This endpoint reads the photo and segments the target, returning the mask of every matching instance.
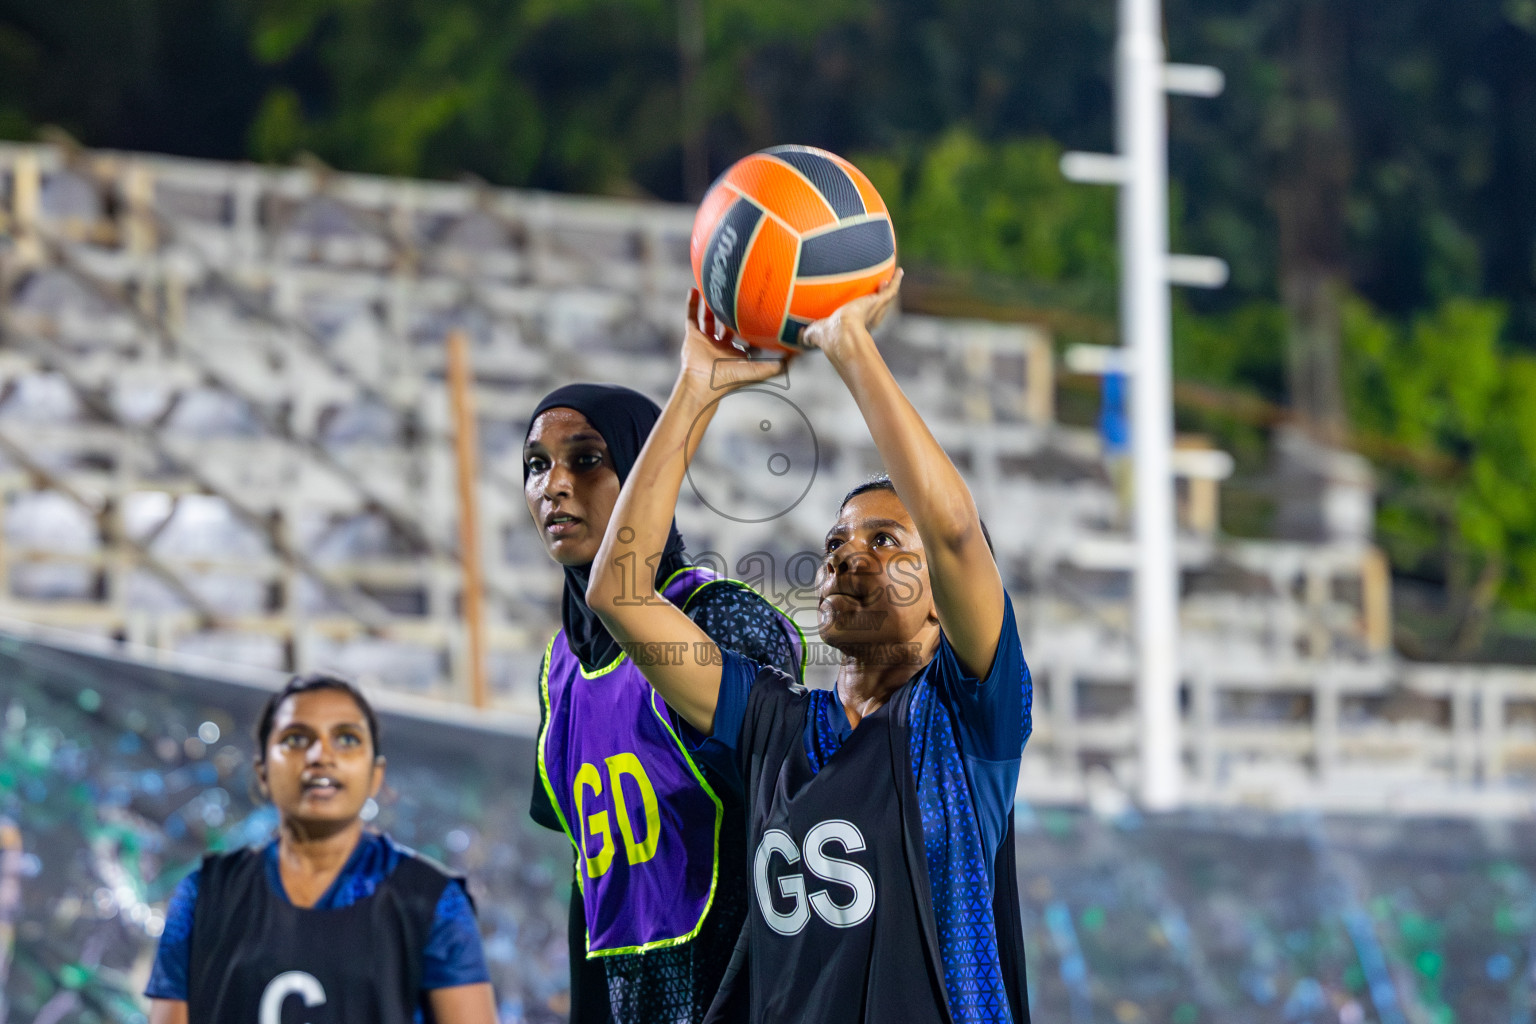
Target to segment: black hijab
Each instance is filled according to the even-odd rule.
[[[609,384],[577,383],[558,388],[540,401],[531,418],[528,433],[539,416],[551,408],[569,408],[581,414],[604,439],[621,485],[626,479],[661,411],[653,401],[630,388]],[[596,614],[587,607],[585,596],[591,570],[591,564],[564,568],[565,584],[562,599],[562,626],[571,650],[589,672],[610,664],[620,653],[620,648]],[[658,588],[667,577],[689,564],[683,541],[674,521],[657,567],[656,584]],[[525,463],[524,474],[525,483],[529,472]]]

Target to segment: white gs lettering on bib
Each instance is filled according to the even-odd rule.
[[[264,989],[259,1008],[259,1024],[281,1024],[282,1005],[289,995],[299,995],[306,1007],[315,1007],[326,1003],[326,996],[322,984],[313,976],[303,971],[289,971],[275,977]]]
[[[838,843],[845,854],[865,850],[865,842],[858,828],[848,820],[834,819],[818,823],[805,834],[805,868],[816,878],[852,890],[852,900],[839,904],[825,887],[809,891],[804,876],[799,873],[785,874],[778,879],[779,894],[793,902],[793,909],[785,913],[774,906],[769,873],[772,859],[777,853],[789,867],[801,862],[801,853],[790,834],[778,829],[769,830],[762,838],[754,856],[753,873],[758,906],[767,924],[777,933],[788,936],[797,934],[805,928],[813,912],[833,927],[848,928],[861,924],[873,913],[876,897],[873,879],[865,868],[853,861],[833,856],[826,851],[829,843]]]

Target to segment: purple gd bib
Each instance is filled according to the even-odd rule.
[[[588,956],[641,952],[685,943],[696,935],[714,897],[722,805],[674,731],[668,709],[627,654],[589,676],[571,651],[562,630],[550,642],[541,686],[548,713],[538,752],[539,774],[577,854],[576,872],[586,911]],[[697,589],[719,578],[703,568],[683,569],[668,580],[661,594],[679,608]],[[694,651],[680,649],[654,652],[659,657],[693,657]]]

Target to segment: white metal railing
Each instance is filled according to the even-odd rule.
[[[1365,664],[1357,662],[1299,662],[1288,665],[1202,660],[1193,667],[1185,660],[1180,738],[1184,783],[1189,803],[1222,806],[1247,805],[1279,810],[1315,808],[1352,813],[1406,812],[1439,815],[1528,814],[1536,809],[1536,670],[1469,666]],[[1094,785],[1124,794],[1134,789],[1137,740],[1129,656],[1084,657],[1084,652],[1047,652],[1033,660],[1036,684],[1034,735],[1027,750],[1020,794],[1034,800],[1073,802],[1092,799]]]

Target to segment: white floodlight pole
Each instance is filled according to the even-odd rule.
[[[1135,478],[1133,525],[1136,551],[1133,590],[1141,804],[1149,810],[1167,810],[1178,806],[1182,781],[1178,675],[1179,582],[1174,508],[1170,282],[1213,288],[1226,282],[1226,263],[1209,257],[1168,255],[1167,150],[1167,92],[1205,96],[1219,95],[1224,83],[1220,71],[1208,67],[1165,64],[1160,0],[1119,0],[1120,31],[1116,56],[1117,155],[1070,153],[1063,157],[1062,170],[1071,180],[1120,185],[1119,238],[1122,257],[1121,322],[1132,384],[1131,447]]]
[[[1168,252],[1166,101],[1163,89],[1164,61],[1159,0],[1120,0],[1121,32],[1117,47],[1117,137],[1128,171],[1120,196],[1119,235],[1124,260],[1121,289],[1124,341],[1134,352],[1131,398],[1131,444],[1135,478],[1133,518],[1137,565],[1133,582],[1134,618],[1138,663],[1137,707],[1140,741],[1140,784],[1142,804],[1152,810],[1171,809],[1180,801],[1181,749],[1179,734],[1177,645],[1179,584],[1176,556],[1172,466],[1171,313],[1165,259]]]

